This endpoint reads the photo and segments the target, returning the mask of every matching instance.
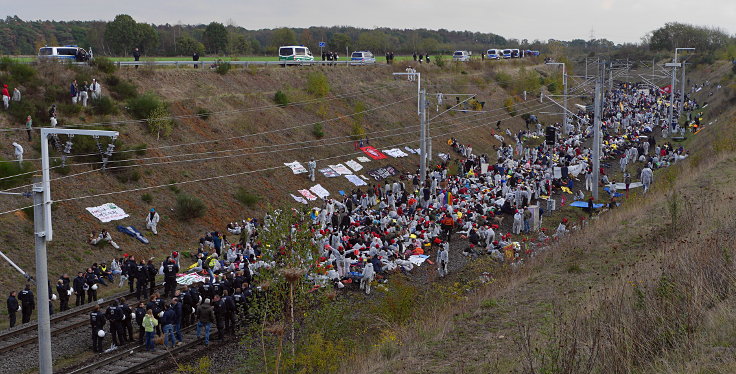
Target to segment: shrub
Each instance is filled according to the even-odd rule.
[[[360,123],[362,123],[364,117],[364,113],[367,109],[365,104],[361,101],[357,101],[354,105],[354,117],[353,115],[354,120]]]
[[[275,103],[283,107],[287,105],[288,105],[289,101],[287,96],[283,91],[279,90],[274,94],[274,99]]]
[[[313,125],[312,134],[318,139],[322,139],[320,138],[324,137],[324,129],[322,123],[316,123]]]
[[[131,148],[134,152],[136,155],[141,156],[145,155],[147,151],[147,144],[143,143],[136,145]]]
[[[0,59],[0,71],[7,71],[10,67],[10,66],[15,64],[15,60],[14,62],[10,57],[5,56]]]
[[[252,207],[259,202],[261,198],[259,195],[250,192],[241,187],[237,191],[235,194],[235,197],[239,202],[248,207]]]
[[[203,108],[199,108],[196,113],[199,117],[200,118],[204,120],[208,120],[212,112],[207,109]]]
[[[156,108],[151,112],[147,121],[148,128],[151,133],[157,135],[157,140],[159,140],[161,136],[168,137],[173,131],[174,125],[174,121],[170,118],[170,114],[163,104]]]
[[[154,110],[165,105],[162,99],[158,95],[148,92],[140,96],[128,100],[128,108],[131,114],[137,119],[145,119],[149,118]]]
[[[115,64],[109,58],[103,57],[97,57],[90,61],[90,65],[97,68],[100,72],[110,74],[115,72],[116,68]]]
[[[106,96],[101,96],[100,98],[92,101],[94,113],[100,115],[112,115],[117,113],[117,108],[115,104],[110,97]]]
[[[513,97],[509,97],[504,100],[504,107],[510,116],[516,116],[517,113],[515,109],[515,105]]]
[[[321,72],[312,72],[307,75],[307,92],[316,96],[321,97],[325,97],[329,92],[330,88],[325,74]]]
[[[189,220],[193,218],[203,217],[206,211],[206,206],[199,198],[186,194],[178,194],[176,200],[176,206],[175,211],[177,218],[183,221]]]
[[[215,69],[216,73],[223,75],[227,74],[230,70],[231,68],[231,64],[227,62],[223,62],[222,60],[218,60],[217,66]]]
[[[111,74],[106,80],[110,90],[114,97],[119,100],[128,100],[134,98],[138,96],[137,88],[134,84],[126,80],[123,80]]]
[[[361,123],[355,122],[352,124],[351,131],[351,138],[356,141],[361,139],[365,137],[365,130]]]
[[[140,172],[137,170],[131,170],[130,168],[126,168],[121,171],[116,171],[114,174],[115,178],[122,183],[136,182],[140,180],[141,176]],[[115,164],[115,166],[123,166],[119,164]]]
[[[148,204],[152,203],[153,199],[152,195],[148,193],[146,193],[141,196],[141,200]]]
[[[8,69],[9,72],[16,82],[21,83],[26,83],[30,81],[34,77],[36,73],[35,69],[31,66],[26,64],[12,63]]]
[[[28,172],[32,170],[32,165],[26,162],[22,163],[14,162],[0,157],[0,181],[0,188],[5,189],[10,188],[30,182],[32,174],[18,175]]]
[[[34,120],[34,125],[37,126],[39,125],[37,114],[37,109],[33,102],[25,99],[20,102],[12,102],[7,112],[17,121],[22,124],[25,124],[26,116],[31,115]]]
[[[68,117],[72,115],[75,115],[80,113],[83,107],[79,104],[65,103],[61,103],[63,104],[58,104],[58,112]]]
[[[512,78],[509,74],[502,72],[497,72],[495,75],[495,79],[498,84],[503,88],[506,89],[510,88],[511,84],[513,80]]]
[[[446,60],[444,56],[443,55],[439,55],[434,58],[434,62],[438,67],[443,68],[446,66]]]

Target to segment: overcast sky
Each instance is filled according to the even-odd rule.
[[[736,0],[490,0],[288,0],[266,1],[240,0],[132,0],[119,1],[98,0],[34,0],[30,1],[4,1],[0,15],[16,15],[25,20],[47,19],[62,20],[112,20],[116,14],[127,13],[140,22],[160,24],[170,23],[199,24],[214,21],[225,23],[229,21],[248,29],[344,25],[368,28],[378,27],[465,30],[495,33],[508,38],[545,40],[551,38],[561,40],[604,38],[617,42],[637,42],[644,34],[672,21],[717,27],[736,34]]]

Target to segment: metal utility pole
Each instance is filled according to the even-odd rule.
[[[563,104],[564,108],[563,113],[563,134],[567,136],[568,112],[567,110],[568,106],[568,85],[567,80],[566,67],[565,63],[553,62],[548,62],[547,65],[561,65],[562,67],[564,93],[563,94]]]
[[[594,130],[592,156],[593,160],[592,165],[593,170],[592,193],[594,200],[598,200],[598,186],[600,179],[600,165],[601,125],[602,90],[603,77],[605,76],[605,64],[598,64],[598,76],[596,80],[594,107]]]
[[[685,79],[686,73],[685,69],[686,65],[684,61],[682,64],[681,90],[680,100],[679,104],[680,112],[681,114],[684,107],[684,99],[686,84]]]
[[[426,179],[427,147],[427,137],[426,114],[426,91],[422,90],[420,93],[420,129],[420,178],[421,184],[423,187]]]
[[[40,132],[41,144],[42,177],[40,182],[35,179],[33,187],[34,209],[34,227],[36,270],[36,291],[38,311],[39,373],[44,374],[53,374],[52,361],[51,336],[48,291],[48,273],[46,244],[53,239],[53,233],[51,215],[51,203],[49,156],[49,136],[56,134],[75,135],[106,136],[114,138],[118,136],[118,131],[86,130],[76,129],[42,128]]]
[[[683,50],[694,50],[696,48],[688,47],[686,48],[675,48],[675,53],[673,63],[665,64],[665,66],[673,68],[672,72],[672,76],[670,92],[670,102],[668,120],[668,125],[670,130],[674,128],[672,125],[674,120],[673,116],[675,111],[673,110],[675,90],[676,80],[676,68],[680,66],[677,60],[678,51]]]

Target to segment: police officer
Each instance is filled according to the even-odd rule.
[[[142,324],[143,323],[143,319],[146,314],[145,302],[139,302],[137,307],[135,310],[135,319],[138,326],[139,335],[138,338],[138,344],[140,345],[144,344],[145,330]]]
[[[29,323],[32,313],[35,308],[35,301],[33,293],[30,289],[30,285],[26,284],[24,289],[19,294],[19,299],[21,303],[22,319],[22,323]]]
[[[168,258],[166,262],[163,266],[164,277],[165,287],[164,293],[166,297],[173,297],[176,286],[176,275],[179,271],[179,268],[176,263],[174,259]]]
[[[138,273],[137,272],[137,268],[135,258],[132,254],[125,260],[123,267],[122,268],[123,275],[126,275],[128,279],[129,291],[132,294],[134,291],[134,281],[137,277]]]
[[[97,287],[98,277],[94,273],[90,267],[85,275],[85,280],[87,287],[87,302],[89,303],[93,301],[97,301]]]
[[[150,294],[154,294],[155,290],[156,276],[158,274],[158,270],[154,265],[152,260],[149,260],[147,263],[148,277],[149,285],[150,291],[149,289]]]
[[[104,338],[104,330],[103,329],[106,323],[105,315],[100,311],[99,305],[95,305],[93,310],[90,314],[90,323],[92,330],[92,335],[93,351],[97,353],[103,353],[102,345]],[[103,331],[101,334],[100,331]]]
[[[189,298],[189,302],[190,312],[193,308],[193,310],[186,325],[190,325],[196,323],[196,317],[195,312],[197,307],[200,302],[201,297],[199,291],[194,287],[188,289]]]
[[[221,277],[217,276],[216,275],[215,280],[212,284],[212,296],[222,296],[223,294],[223,285],[221,281]]]
[[[219,295],[215,295],[213,300],[214,311],[216,319],[216,323],[218,334],[218,340],[223,340],[224,336],[224,327],[226,316],[226,312],[227,308],[225,302]]]
[[[85,304],[85,298],[86,278],[84,277],[84,273],[80,271],[77,276],[73,281],[73,292],[76,296],[75,306],[79,306]]]
[[[121,297],[119,300],[119,305],[124,317],[122,324],[122,336],[126,341],[130,342],[134,342],[133,335],[133,322],[134,318],[132,317],[133,312],[129,305],[126,303],[126,299]]]
[[[15,326],[16,322],[16,314],[19,308],[19,304],[17,298],[16,299],[17,294],[15,291],[11,291],[9,296],[7,300],[7,307],[9,319],[9,327],[11,328]]]
[[[122,335],[122,321],[124,316],[117,300],[113,300],[112,304],[108,308],[106,311],[105,316],[110,322],[110,330],[112,342],[113,345],[118,347],[123,345],[125,343],[124,339]]]
[[[236,325],[235,320],[236,309],[236,305],[232,296],[229,296],[229,292],[226,290],[224,290],[222,300],[224,302],[225,310],[225,315],[224,326],[226,331],[230,334],[234,334],[234,329]]]
[[[182,304],[180,299],[181,295],[180,294],[172,299],[171,308],[174,312],[174,320],[173,322],[174,326],[174,330],[176,341],[176,345],[180,345],[183,341],[183,338],[181,332],[182,321],[183,311],[184,308]]]
[[[139,301],[141,300],[141,294],[143,294],[143,298],[146,299],[148,298],[148,290],[147,286],[148,280],[148,269],[145,263],[141,260],[135,267],[134,271],[136,282],[136,296]]]
[[[71,293],[71,281],[68,274],[63,274],[59,281],[57,285],[57,292],[59,293],[60,305],[60,311],[62,312],[69,309],[69,301]]]
[[[205,282],[201,285],[200,284],[199,292],[202,298],[204,299],[208,298],[212,301],[214,295],[212,285],[209,278],[205,278]]]

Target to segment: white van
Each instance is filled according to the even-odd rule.
[[[89,53],[83,49],[73,45],[69,45],[65,46],[45,46],[40,48],[38,54],[38,59],[52,59],[59,60],[82,61],[87,61],[92,58],[91,52]]]
[[[497,49],[488,49],[486,52],[486,58],[489,59],[493,60],[493,59],[497,60],[501,58],[503,53],[501,50]]]
[[[302,46],[281,46],[279,49],[279,61],[314,61],[314,57],[308,47]]]
[[[456,61],[463,61],[461,62],[469,61],[471,56],[470,52],[463,50],[459,50],[461,51],[455,51],[453,54],[453,60]]]
[[[502,52],[502,58],[504,59],[508,59],[512,57],[512,50],[510,49],[504,49]]]
[[[371,64],[376,62],[375,56],[369,51],[356,51],[351,54],[351,55],[350,59],[351,63]]]

